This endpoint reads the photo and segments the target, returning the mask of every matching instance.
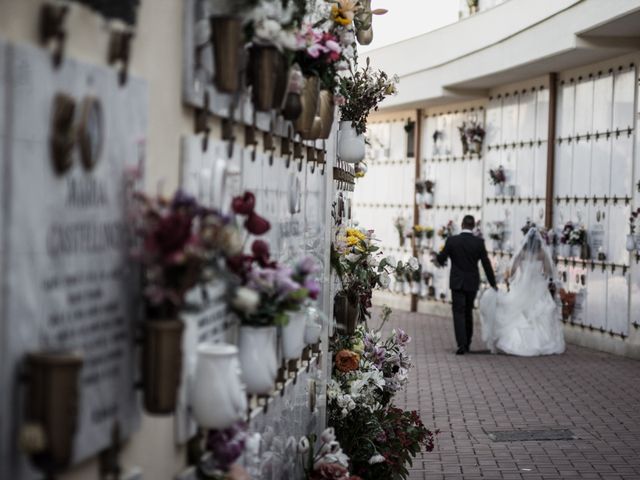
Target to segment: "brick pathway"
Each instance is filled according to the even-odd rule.
[[[441,429],[435,451],[416,458],[409,479],[433,480],[440,479],[536,479],[640,479],[640,362],[573,346],[562,356],[523,358],[486,354],[454,355],[453,327],[451,319],[395,311],[389,327],[403,327],[413,338],[411,349],[415,366],[406,393],[399,395],[396,403],[404,408],[419,410],[426,425]],[[486,432],[512,430],[539,430],[544,429],[571,429],[577,440],[559,441],[493,443]],[[483,348],[477,333],[471,350]]]

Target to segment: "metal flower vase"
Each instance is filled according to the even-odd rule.
[[[74,436],[77,427],[79,396],[78,388],[83,361],[81,357],[72,353],[58,352],[28,354],[25,361],[28,382],[25,417],[26,421],[21,433],[21,442],[24,449],[29,453],[34,464],[41,470],[52,477],[69,466],[73,457]]]
[[[319,136],[322,139],[328,139],[331,133],[335,115],[335,106],[333,93],[328,90],[321,90],[319,100],[319,115],[321,123],[321,130]]]
[[[373,41],[372,19],[371,0],[361,0],[360,2],[361,8],[354,18],[356,26],[356,36],[357,40],[360,45],[368,45]]]
[[[336,294],[334,301],[334,315],[338,324],[343,326],[345,329],[347,334],[352,334],[354,333],[359,321],[360,311],[358,301],[352,302],[347,294],[343,292],[340,293]]]
[[[320,81],[318,76],[305,76],[305,85],[301,97],[301,102],[302,110],[296,122],[295,126],[297,131],[303,138],[310,137],[318,109],[320,86]]]
[[[224,93],[236,93],[240,87],[241,48],[243,31],[241,18],[232,16],[211,16],[209,19],[211,31],[211,40],[214,59],[214,83],[217,90]]]
[[[146,411],[151,414],[164,415],[173,413],[176,407],[178,389],[181,381],[182,363],[182,340],[184,328],[184,323],[178,319],[165,319],[161,320],[147,320],[144,325],[144,344],[142,357],[144,405]]]
[[[249,52],[249,76],[252,88],[252,98],[254,107],[257,111],[264,112],[270,111],[274,107],[276,88],[278,80],[278,70],[280,53],[274,46],[252,46]]]

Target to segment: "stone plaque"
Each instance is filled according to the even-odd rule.
[[[58,70],[52,70],[50,56],[43,51],[29,46],[10,46],[6,58],[6,115],[4,156],[0,156],[0,173],[6,189],[0,214],[2,263],[2,324],[5,329],[0,350],[4,396],[0,418],[11,419],[2,424],[0,478],[25,478],[26,457],[18,452],[16,441],[22,422],[25,385],[19,381],[26,353],[57,350],[79,353],[84,361],[80,375],[78,415],[73,457],[74,463],[85,459],[110,445],[113,428],[117,426],[122,437],[128,436],[139,424],[139,409],[135,388],[137,364],[134,352],[134,333],[139,311],[139,273],[130,258],[132,232],[127,218],[126,199],[136,186],[132,172],[142,173],[147,119],[147,87],[142,81],[130,78],[126,86],[119,88],[116,74],[110,69],[92,66],[66,59]],[[73,126],[84,132],[93,157],[87,164],[79,141],[72,147],[67,171],[56,173],[51,158],[51,123],[54,96],[62,93],[76,105]],[[90,125],[83,125],[82,107],[87,99],[101,106]]]

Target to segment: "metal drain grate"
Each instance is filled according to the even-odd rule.
[[[572,440],[576,440],[577,438],[571,430],[565,429],[549,429],[545,430],[520,430],[493,432],[487,432],[489,438],[494,442],[513,442],[536,441],[549,441]]]

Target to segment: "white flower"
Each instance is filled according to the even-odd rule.
[[[419,269],[419,263],[416,257],[412,257],[407,261],[408,265],[411,270],[416,271]]]
[[[384,272],[380,275],[379,280],[379,282],[382,288],[388,288],[391,280],[389,275],[385,272]]]
[[[250,315],[256,312],[258,306],[260,301],[260,295],[255,291],[246,287],[240,287],[236,289],[235,294],[231,302],[233,307],[238,310],[247,315]]]
[[[266,43],[276,44],[279,37],[282,31],[282,28],[279,22],[267,18],[255,23],[254,27],[255,29],[254,34],[259,43],[263,42]]]
[[[329,443],[335,440],[335,431],[333,427],[329,427],[322,432],[321,436],[321,440],[325,443]]]
[[[349,262],[354,263],[360,260],[361,255],[353,253],[346,255],[346,257],[345,257]]]
[[[368,460],[368,462],[371,466],[372,465],[380,463],[383,463],[385,460],[384,456],[378,454],[373,456]]]
[[[392,256],[388,256],[387,258],[386,256],[386,261],[391,267],[396,268],[398,264],[398,263],[396,258]]]

